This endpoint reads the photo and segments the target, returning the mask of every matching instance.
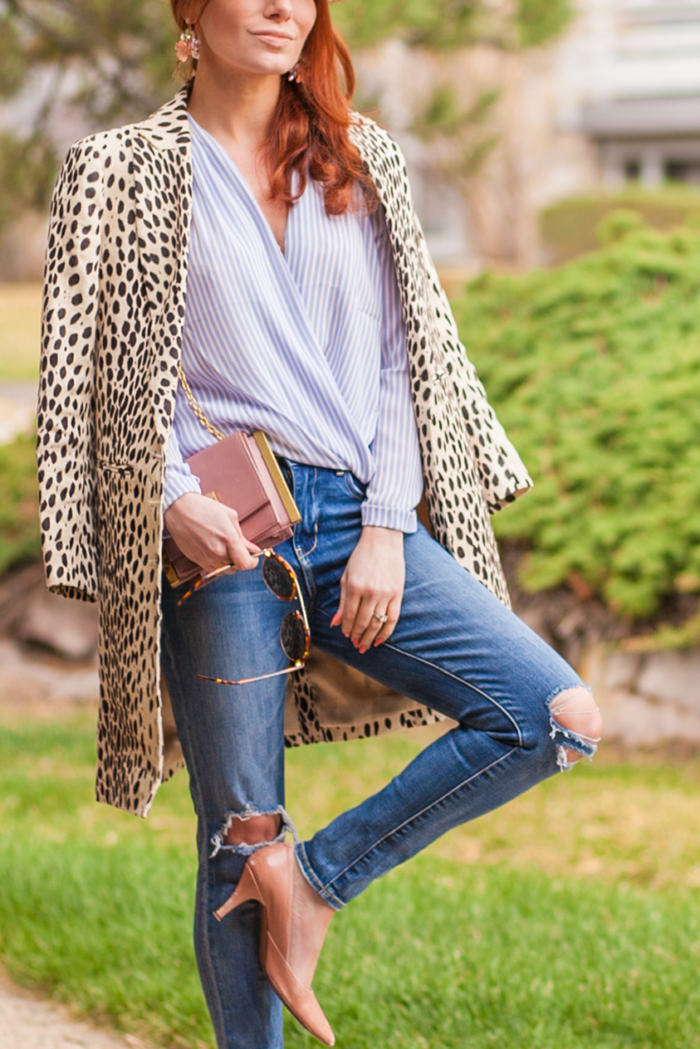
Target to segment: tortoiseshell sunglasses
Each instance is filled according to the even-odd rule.
[[[309,624],[302,593],[294,570],[288,562],[269,547],[261,552],[263,579],[269,590],[280,600],[290,602],[297,598],[302,610],[288,613],[283,619],[280,630],[280,643],[285,654],[291,661],[293,665],[280,671],[234,681],[203,675],[197,675],[200,679],[231,686],[240,685],[290,673],[303,667],[309,652],[311,640]],[[200,589],[234,567],[232,564],[228,564],[200,577],[178,602],[178,607]]]

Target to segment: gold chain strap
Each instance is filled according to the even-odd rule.
[[[219,440],[223,440],[225,436],[222,432],[215,428],[207,418],[203,410],[197,403],[193,395],[181,363],[178,363],[178,374],[186,396],[191,407],[198,420],[207,431]]]

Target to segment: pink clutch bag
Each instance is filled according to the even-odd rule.
[[[215,442],[186,460],[194,475],[200,479],[202,493],[236,510],[242,531],[246,538],[261,547],[271,547],[291,537],[293,533],[293,525],[301,519],[290,490],[264,433],[257,431],[251,436],[241,430]],[[164,570],[172,586],[177,586],[200,574],[201,568],[184,555],[170,536],[164,540]]]

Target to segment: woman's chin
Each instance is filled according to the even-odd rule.
[[[228,62],[224,59],[221,63],[221,72],[227,69],[237,77],[248,77],[252,78],[267,77],[284,77],[295,64],[288,59],[278,54],[269,53],[261,55],[256,55],[245,61]]]

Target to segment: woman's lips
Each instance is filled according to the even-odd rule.
[[[280,47],[289,43],[292,39],[290,35],[271,32],[257,32],[252,34],[266,42]]]

